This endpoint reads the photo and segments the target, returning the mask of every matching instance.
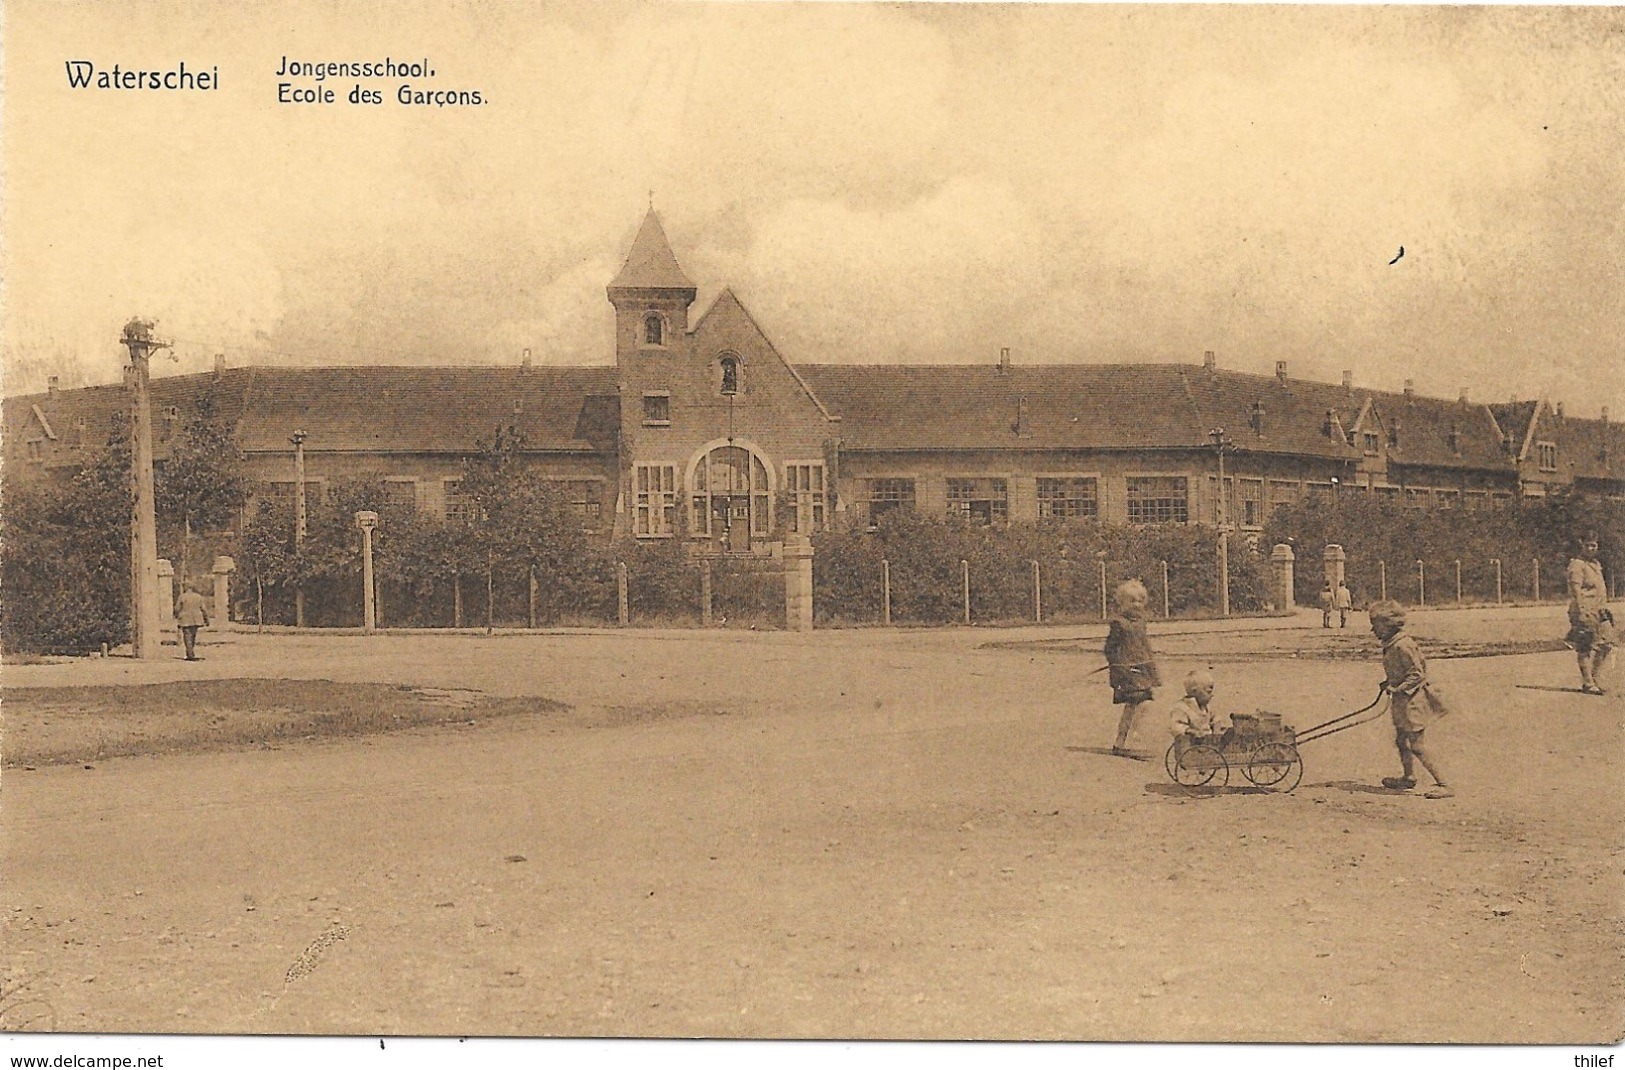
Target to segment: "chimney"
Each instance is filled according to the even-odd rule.
[[[1455,421],[1452,420],[1448,434],[1448,442],[1451,453],[1457,456],[1461,456],[1461,438],[1459,426]]]
[[[1555,412],[1557,423],[1562,424],[1565,418],[1564,403],[1560,401],[1555,404]]]
[[[1607,424],[1609,419],[1609,411],[1608,406],[1604,405],[1601,408],[1600,420],[1605,424]]]
[[[1287,379],[1287,362],[1279,359],[1276,363],[1275,373],[1278,380],[1284,384]]]
[[[1409,401],[1413,401],[1415,397],[1415,388],[1414,379],[1408,378],[1404,380],[1403,391],[1405,398]]]
[[[532,366],[532,355],[530,347],[523,348],[521,363],[521,367],[527,369]]]
[[[1344,370],[1342,373],[1342,385],[1345,392],[1352,392],[1353,386],[1353,375],[1351,370]]]
[[[215,379],[219,379],[223,375],[226,365],[226,359],[224,353],[215,353],[213,360],[213,374]]]
[[[1459,397],[1459,403],[1462,405],[1466,405],[1470,404],[1469,388],[1465,386],[1460,388]]]
[[[1252,406],[1249,421],[1250,426],[1259,437],[1264,435],[1264,425],[1265,409],[1261,401],[1255,400]]]
[[[1204,369],[1211,372],[1216,370],[1216,355],[1214,351],[1209,350],[1204,352],[1203,363]]]
[[[1388,429],[1388,444],[1390,448],[1398,448],[1400,441],[1400,422],[1397,418],[1390,422]]]
[[[55,375],[50,375],[47,380],[48,396],[54,399],[57,394],[59,386],[59,376]]]
[[[1008,373],[1011,366],[1010,347],[1001,347],[998,370],[1001,375]]]

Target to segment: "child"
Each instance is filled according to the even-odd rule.
[[[1136,715],[1153,697],[1152,689],[1161,683],[1156,661],[1147,636],[1145,620],[1149,593],[1139,580],[1130,580],[1118,585],[1114,593],[1115,614],[1110,621],[1104,652],[1109,667],[1109,681],[1113,689],[1113,702],[1124,706],[1112,752],[1116,756],[1130,756],[1126,744]]]
[[[1215,681],[1210,671],[1196,668],[1187,675],[1184,682],[1185,698],[1175,705],[1170,728],[1173,735],[1194,738],[1210,737],[1222,734],[1226,727],[1221,716],[1210,710],[1209,706],[1215,690]]]
[[[1382,687],[1390,695],[1390,711],[1395,728],[1395,739],[1402,767],[1402,776],[1382,778],[1383,787],[1407,791],[1416,785],[1413,760],[1419,761],[1435,781],[1435,788],[1425,794],[1428,799],[1450,798],[1455,794],[1442,776],[1436,758],[1425,748],[1424,737],[1427,726],[1450,711],[1427,680],[1426,663],[1415,640],[1403,632],[1406,611],[1394,601],[1378,601],[1371,605],[1369,612],[1371,631],[1382,642],[1385,677]]]
[[[1335,594],[1329,579],[1324,582],[1318,597],[1319,604],[1322,614],[1323,628],[1331,628],[1331,617],[1335,602]]]

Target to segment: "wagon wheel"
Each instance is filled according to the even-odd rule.
[[[1258,787],[1272,791],[1289,792],[1295,789],[1301,781],[1303,769],[1301,759],[1295,747],[1282,742],[1266,742],[1255,747],[1249,752],[1243,770],[1248,780]]]
[[[1164,760],[1165,769],[1170,779],[1177,782],[1179,778],[1177,771],[1179,740],[1176,739],[1167,749]]]
[[[1174,780],[1182,786],[1191,788],[1208,786],[1223,787],[1227,785],[1229,772],[1228,764],[1221,752],[1215,747],[1204,744],[1196,744],[1188,747],[1177,756],[1169,755],[1173,766],[1170,771]],[[1218,784],[1212,783],[1217,778]]]

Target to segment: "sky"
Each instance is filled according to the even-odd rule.
[[[820,3],[87,3],[4,0],[0,112],[0,364],[6,393],[119,379],[121,325],[138,314],[176,344],[155,374],[205,370],[219,352],[232,364],[464,364],[612,362],[612,311],[604,294],[653,198],[678,259],[699,288],[694,317],[729,286],[792,362],[993,362],[1007,346],[1018,363],[1218,360],[1222,367],[1335,381],[1348,369],[1358,384],[1493,401],[1547,394],[1578,415],[1625,414],[1625,8],[1226,7]],[[348,105],[353,79],[333,78],[334,105],[278,104],[281,62],[429,58],[433,79],[361,79],[384,94],[383,106]],[[217,92],[70,90],[68,59],[150,70],[219,68]],[[425,89],[480,91],[480,107],[410,107],[394,101],[403,80]]]

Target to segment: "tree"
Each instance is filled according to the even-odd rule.
[[[246,484],[241,455],[231,428],[218,415],[212,393],[201,396],[194,412],[172,440],[168,458],[155,473],[155,496],[158,516],[171,546],[178,542],[177,573],[183,585],[189,581],[190,546],[195,531],[229,529],[246,501]]]

